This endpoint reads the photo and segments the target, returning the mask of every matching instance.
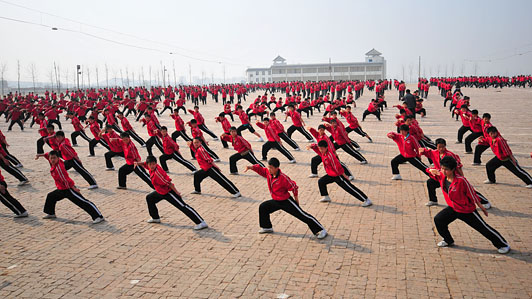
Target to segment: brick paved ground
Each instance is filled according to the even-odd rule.
[[[6,132],[6,123],[0,125],[11,145],[11,151],[23,161],[23,171],[31,181],[30,185],[16,188],[16,180],[3,170],[10,190],[30,212],[30,218],[14,220],[6,207],[0,207],[0,297],[159,297],[329,297],[455,297],[528,298],[532,296],[532,190],[525,189],[522,182],[502,168],[497,172],[499,184],[487,186],[481,183],[486,179],[485,167],[471,167],[472,156],[463,154],[463,146],[454,144],[459,123],[452,120],[433,89],[427,103],[428,117],[419,121],[428,136],[447,138],[450,149],[462,156],[466,178],[494,204],[486,221],[498,230],[512,244],[512,253],[500,256],[488,241],[459,220],[450,227],[458,245],[453,248],[437,248],[438,237],[432,219],[442,206],[426,208],[427,194],[424,175],[409,165],[400,166],[404,181],[391,181],[390,160],[398,151],[395,144],[384,135],[394,128],[395,107],[385,110],[382,123],[370,115],[362,127],[375,139],[372,145],[353,133],[352,138],[359,142],[370,164],[362,165],[344,153],[339,154],[354,173],[356,185],[368,194],[375,204],[365,209],[339,187],[330,185],[332,203],[319,203],[317,179],[309,179],[311,152],[294,152],[298,164],[286,164],[284,158],[272,151],[282,162],[282,169],[299,184],[301,206],[316,217],[331,233],[325,240],[316,240],[305,225],[283,212],[273,215],[275,235],[258,235],[258,205],[269,197],[265,180],[252,173],[230,177],[245,197],[234,199],[210,179],[203,182],[203,195],[192,195],[192,177],[177,162],[170,162],[171,177],[188,202],[206,219],[211,228],[197,232],[192,230],[193,223],[166,202],[159,204],[163,225],[151,225],[145,222],[149,217],[145,201],[149,188],[135,176],[128,177],[129,191],[116,190],[117,172],[104,172],[104,148],[98,147],[95,158],[87,158],[88,148],[84,140],[77,149],[84,163],[97,179],[101,189],[89,191],[82,177],[70,171],[72,178],[85,189],[82,194],[97,204],[108,221],[97,225],[90,224],[90,217],[67,201],[59,202],[57,210],[58,220],[41,220],[45,195],[54,188],[46,160],[34,161],[36,130]],[[464,88],[464,93],[472,97],[472,106],[483,112],[492,112],[494,124],[500,128],[523,167],[532,174],[531,133],[532,89],[477,90]],[[202,108],[209,127],[219,134],[222,130],[212,119],[221,109],[221,104]],[[223,160],[219,165],[225,174],[229,172],[227,160],[234,150],[224,150],[219,142],[210,141]],[[367,106],[371,94],[365,93],[354,112],[358,118]],[[244,133],[258,153],[261,147],[254,136]],[[397,104],[397,92],[391,91],[387,98],[390,104]],[[161,121],[172,128],[173,123],[166,114]],[[306,146],[304,138],[296,133],[295,140]],[[307,123],[316,126],[319,119],[315,116]],[[484,156],[484,162],[494,155],[488,150]],[[146,136],[146,131],[136,124],[136,129]],[[123,160],[115,160],[115,166],[123,165]],[[184,156],[189,158],[189,151],[183,150]],[[65,124],[68,134],[72,125]],[[240,162],[240,170],[247,164]],[[444,197],[438,193],[441,204]]]

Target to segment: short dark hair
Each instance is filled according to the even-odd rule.
[[[320,140],[318,143],[318,147],[328,147],[328,145],[327,141],[323,140]]]
[[[409,126],[405,124],[401,125],[399,129],[402,131],[410,132],[409,131]]]
[[[482,116],[482,118],[486,118],[491,119],[491,114],[489,113],[484,113]]]
[[[478,113],[478,110],[475,109],[470,112],[474,115],[478,115],[479,111]]]
[[[452,171],[456,169],[457,165],[457,162],[453,157],[449,156],[444,156],[440,161],[440,165]]]
[[[130,134],[127,132],[122,132],[120,135],[121,138],[127,138],[125,137],[130,138]]]
[[[270,119],[266,117],[267,118],[263,118],[263,121],[268,121],[269,123]]]
[[[467,109],[468,108],[467,104],[463,104],[459,107],[462,108],[466,108]]]
[[[195,119],[193,119],[189,122],[192,124],[197,124],[197,120]]]
[[[271,118],[272,116],[275,117],[275,113],[273,112],[271,112],[270,115]]]
[[[52,128],[50,129],[54,129],[54,125],[52,124],[48,124],[46,128],[48,129]]]
[[[163,126],[159,129],[162,130],[168,131],[168,128],[165,126]]]
[[[155,163],[157,162],[157,158],[152,155],[148,155],[150,156],[147,156],[146,161],[146,163],[151,163],[155,162]]]
[[[441,144],[445,146],[446,146],[446,140],[442,138],[437,138],[435,141],[435,143],[436,145]]]
[[[52,155],[57,157],[61,157],[61,155],[59,151],[53,150],[49,152],[50,157]]]
[[[326,129],[326,126],[322,124],[321,123],[318,127],[318,130],[322,129]]]
[[[222,111],[221,114],[220,112],[218,116],[220,117],[224,117],[225,115],[224,111],[223,113]]]
[[[231,126],[229,130],[232,131],[237,131],[237,128],[233,126]]]
[[[64,137],[65,135],[63,131],[59,131],[55,133],[56,136],[60,136]]]
[[[487,133],[489,134],[493,132],[493,133],[497,133],[498,132],[497,128],[493,126],[494,127],[490,127],[487,129]]]
[[[268,160],[268,165],[270,165],[277,168],[280,166],[280,162],[277,158],[273,157]]]

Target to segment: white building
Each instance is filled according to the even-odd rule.
[[[291,81],[310,81],[333,80],[376,80],[386,78],[386,61],[377,50],[373,49],[366,53],[365,62],[337,63],[305,64],[287,64],[283,57],[278,56],[273,60],[273,64],[268,68],[248,68],[246,71],[247,82],[253,83]]]

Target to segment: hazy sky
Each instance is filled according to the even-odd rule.
[[[443,75],[474,74],[476,64],[477,74],[494,74],[511,75],[532,72],[532,1],[267,1],[183,1],[97,0],[85,1],[63,0],[8,0],[14,3],[59,16],[153,41],[148,41],[95,28],[10,5],[0,0],[0,17],[14,18],[60,28],[56,32],[46,27],[17,23],[0,18],[0,63],[7,63],[7,79],[16,80],[16,60],[21,62],[21,80],[30,81],[28,65],[35,62],[40,81],[47,81],[54,61],[61,67],[62,78],[66,76],[67,68],[72,83],[75,65],[81,64],[90,68],[91,80],[95,80],[95,67],[99,69],[100,81],[105,80],[104,65],[108,64],[110,77],[120,76],[120,68],[124,74],[126,68],[137,77],[143,67],[146,81],[150,64],[153,74],[161,69],[161,60],[173,76],[172,62],[176,64],[177,76],[189,76],[189,64],[194,77],[223,78],[224,66],[227,78],[244,76],[246,67],[267,67],[278,54],[287,59],[288,63],[325,63],[330,58],[335,62],[363,61],[365,53],[373,47],[382,53],[387,61],[387,77],[402,78],[416,77],[418,56],[422,56],[421,75]],[[114,41],[158,50],[139,49],[102,40],[80,33],[64,31],[63,28],[82,32]],[[179,53],[213,62],[203,62],[171,53]],[[520,53],[526,54],[508,57]]]

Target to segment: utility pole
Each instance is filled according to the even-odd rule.
[[[191,70],[191,66],[189,62],[189,85],[192,85]]]
[[[419,56],[418,67],[418,81],[420,77],[421,79],[421,56]]]
[[[80,87],[79,82],[79,77],[81,73],[81,65],[78,64],[76,68],[76,72],[77,84],[77,88],[79,91]]]

